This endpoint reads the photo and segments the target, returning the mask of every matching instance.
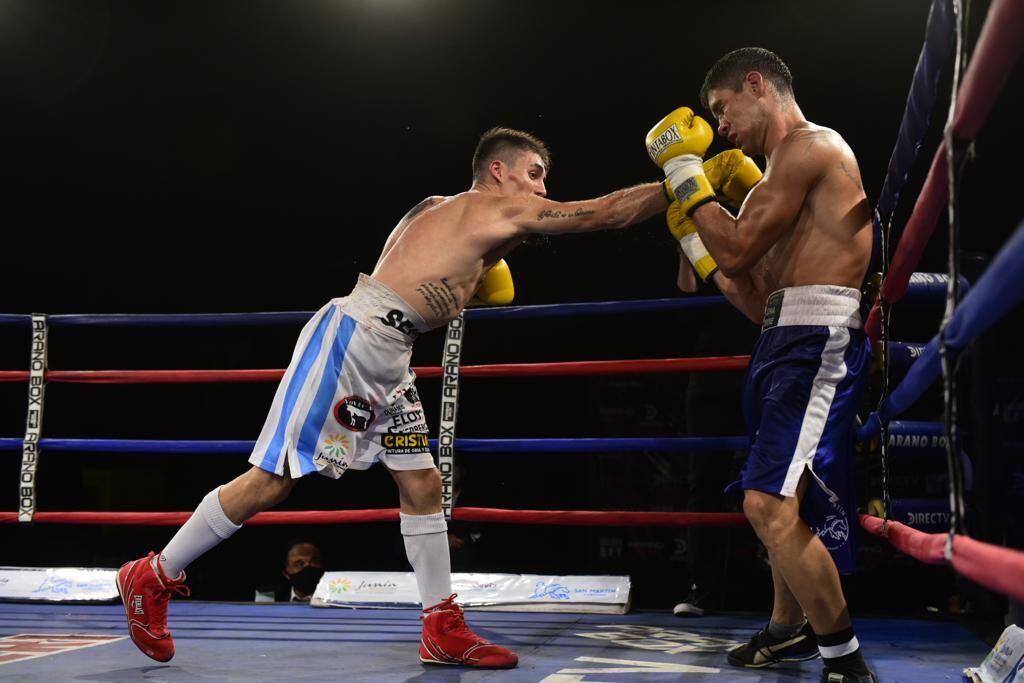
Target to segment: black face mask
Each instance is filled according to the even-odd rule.
[[[314,592],[317,585],[324,573],[324,569],[308,565],[297,573],[288,575],[289,582],[298,594],[305,596],[309,596]]]

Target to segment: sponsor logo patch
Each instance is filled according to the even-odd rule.
[[[339,475],[345,472],[349,467],[349,461],[347,456],[351,447],[350,437],[340,432],[335,432],[328,435],[321,448],[314,457],[314,463],[318,466],[324,466],[331,467],[335,473]]]
[[[388,454],[410,454],[427,452],[429,449],[428,436],[424,433],[391,433],[382,435],[382,445]]]
[[[390,416],[391,422],[387,430],[390,433],[402,433],[428,431],[425,424],[423,410],[412,410],[404,411]]]
[[[363,432],[367,430],[376,416],[373,404],[367,399],[354,395],[343,398],[334,406],[333,414],[337,422],[350,431]]]
[[[324,453],[335,458],[339,458],[347,455],[349,448],[351,447],[349,439],[345,434],[335,432],[329,435],[324,442]]]
[[[834,513],[826,516],[824,522],[815,529],[816,534],[828,550],[837,550],[849,541],[850,533],[849,523],[844,509],[837,503],[833,503]]]
[[[405,314],[400,310],[396,309],[392,309],[383,317],[378,319],[386,326],[394,328],[406,335],[413,338],[419,335],[413,322],[405,319]]]
[[[767,300],[765,310],[762,331],[775,327],[778,323],[780,317],[784,296],[784,290],[778,290],[770,295]]]

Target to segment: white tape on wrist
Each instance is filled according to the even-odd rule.
[[[695,232],[684,235],[679,241],[681,247],[691,264],[696,265],[702,259],[710,256],[705,246],[697,233]]]
[[[664,172],[667,179],[674,192],[678,195],[677,190],[688,180],[698,175],[704,175],[703,163],[701,157],[691,154],[674,157],[666,161],[663,167]]]

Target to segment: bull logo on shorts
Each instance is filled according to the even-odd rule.
[[[831,550],[835,550],[849,540],[849,525],[845,516],[833,515],[828,515],[825,521],[817,531],[817,534],[827,548]]]
[[[344,398],[335,405],[333,411],[334,418],[344,427],[355,432],[363,432],[367,430],[375,418],[375,411],[372,403],[366,399],[358,396],[349,396]]]

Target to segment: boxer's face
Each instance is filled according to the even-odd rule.
[[[716,88],[708,91],[708,104],[718,123],[718,133],[749,156],[763,154],[762,144],[765,117],[760,100],[745,82],[743,87],[738,91],[734,91],[727,87]]]
[[[506,166],[506,176],[505,180],[506,194],[513,195],[523,195],[534,194],[542,197],[546,196],[546,168],[539,154],[532,151],[519,151],[512,159],[510,165]]]

